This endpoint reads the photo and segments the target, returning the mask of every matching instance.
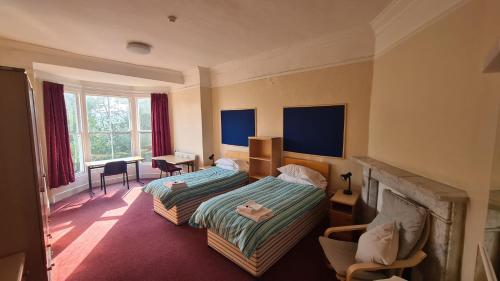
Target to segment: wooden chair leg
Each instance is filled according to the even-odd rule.
[[[122,184],[124,187],[125,183],[125,174],[126,173],[122,174]]]
[[[160,174],[160,178],[162,178],[162,172],[164,171],[161,171]]]
[[[104,175],[100,174],[100,189],[102,192],[103,188],[103,176]]]
[[[127,171],[124,175],[126,178],[127,189],[129,189],[129,184],[128,173]]]

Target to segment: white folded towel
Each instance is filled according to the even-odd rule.
[[[173,191],[181,189],[187,187],[187,184],[183,181],[168,181],[164,183],[165,186],[169,188]]]
[[[254,213],[258,211],[263,207],[262,205],[257,203],[253,200],[248,200],[244,205],[238,206],[240,210],[242,210],[246,211],[250,213]]]
[[[272,210],[261,206],[258,211],[256,211],[244,205],[239,205],[241,206],[237,206],[236,211],[239,214],[243,216],[253,220],[256,222],[260,222],[268,219],[272,217],[274,215],[273,214]]]

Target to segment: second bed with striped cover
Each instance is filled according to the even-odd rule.
[[[175,206],[196,198],[233,189],[237,185],[245,183],[248,178],[248,173],[241,171],[234,171],[217,167],[213,167],[211,168],[190,173],[158,179],[151,182],[144,187],[143,191],[151,194],[162,202],[166,209],[169,209]],[[177,181],[179,180],[186,181],[187,187],[182,189],[173,191],[164,184],[169,181]]]
[[[274,177],[267,177],[258,181],[233,191],[215,197],[201,204],[192,216],[189,222],[191,226],[199,228],[208,228],[239,248],[242,253],[248,258],[253,254],[255,250],[271,236],[285,229],[303,214],[321,204],[326,196],[324,191],[313,186],[286,182]],[[254,200],[265,207],[273,210],[274,216],[263,222],[257,223],[236,213],[236,207],[247,202],[249,200]]]

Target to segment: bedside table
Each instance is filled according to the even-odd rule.
[[[351,195],[347,195],[343,193],[343,190],[338,190],[330,199],[330,210],[329,212],[330,226],[340,226],[351,225],[355,224],[355,220],[356,206],[360,196],[360,192],[355,192]],[[353,241],[353,232],[341,232],[331,235],[336,238],[347,241]]]

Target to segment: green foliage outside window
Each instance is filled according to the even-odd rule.
[[[137,100],[138,113],[139,137],[139,144],[141,152],[141,156],[145,158],[145,161],[151,161],[152,153],[151,127],[151,105],[150,98],[141,98]]]
[[[132,156],[130,124],[130,112],[129,99],[127,98],[100,96],[87,96],[86,99],[88,126],[90,141],[90,145],[91,161],[121,158]]]
[[[64,95],[66,111],[67,115],[68,129],[72,159],[75,173],[82,171],[82,165],[81,136],[79,130],[78,122],[77,101],[77,95],[70,93],[65,93]]]

